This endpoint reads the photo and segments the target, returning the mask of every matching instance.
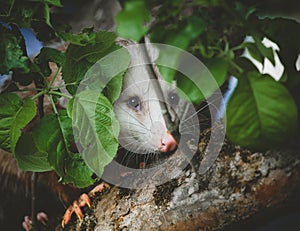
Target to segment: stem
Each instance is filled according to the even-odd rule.
[[[51,104],[53,108],[54,113],[57,115],[58,115],[58,112],[55,104],[53,99],[52,95],[49,95],[49,99],[50,97]]]
[[[57,89],[66,88],[68,86],[74,86],[78,84],[78,82],[72,82],[74,83],[69,83],[54,87],[53,89]]]
[[[50,91],[49,94],[56,95],[68,98],[68,99],[72,99],[72,96],[59,92],[54,91]]]
[[[62,68],[58,67],[57,68],[52,79],[50,81],[48,85],[49,87],[50,88],[54,82],[57,77],[57,76],[61,69]]]
[[[38,92],[36,95],[32,96],[32,100],[36,100],[35,99],[40,97],[46,93],[46,90],[45,90]]]
[[[32,229],[33,231],[36,230],[37,230],[37,226],[36,209],[36,189],[37,177],[37,173],[35,172],[33,172],[31,176],[31,213]]]

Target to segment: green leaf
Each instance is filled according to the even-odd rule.
[[[35,78],[38,79],[40,76],[40,74],[36,72],[25,73],[21,73],[18,71],[14,71],[13,74],[12,78],[15,83],[16,81],[19,85],[23,86],[27,86],[32,83]]]
[[[67,109],[66,107],[68,117],[72,118],[73,109],[74,97],[72,97],[69,101],[67,105]]]
[[[288,91],[281,83],[277,82],[269,76],[259,74],[258,72],[249,72],[246,78],[239,79],[238,85],[228,104],[227,115],[227,134],[232,142],[245,146],[261,149],[273,148],[279,145],[292,134],[293,134],[298,127],[297,114],[297,109],[294,100]]]
[[[84,47],[75,45],[71,46],[69,46],[67,52],[68,58],[72,58],[73,60],[78,62],[79,61],[85,58],[89,61],[93,63],[97,61],[102,57],[105,56],[102,54],[107,54],[107,50],[113,46],[115,42],[116,36],[114,33],[106,31],[102,31],[98,32],[90,32],[95,35],[95,43],[85,45]],[[96,60],[88,60],[89,56],[90,58],[92,56],[96,56]]]
[[[64,81],[68,84],[74,84],[71,86],[67,86],[68,91],[73,95],[75,94],[78,86],[80,82],[84,77],[86,73],[93,65],[95,63],[99,60],[104,57],[108,54],[120,48],[119,46],[114,45],[114,41],[116,37],[116,35],[110,32],[101,31],[99,32],[92,32],[95,36],[95,44],[91,44],[86,46],[70,45],[67,50],[66,55],[66,61],[63,66],[62,73]]]
[[[6,28],[1,24],[0,25],[0,54],[1,52],[0,61],[0,74],[7,74],[10,70],[15,69],[19,69],[23,72],[29,72],[30,68],[29,70],[28,64],[29,60],[28,57],[23,55],[23,53],[22,49],[20,45],[22,40],[22,37],[17,36],[13,34],[10,30]]]
[[[119,124],[114,114],[111,104],[108,99],[97,91],[93,91],[87,90],[88,91],[83,91],[76,95],[73,108],[73,125],[76,132],[74,133],[76,142],[80,144],[83,150],[79,150],[82,155],[85,162],[100,178],[105,166],[112,161],[116,154],[118,147]]]
[[[21,98],[15,94],[12,93],[0,94],[0,125],[1,129],[0,134],[1,134],[0,139],[0,146],[4,149],[14,153],[17,141],[21,135],[21,129],[23,128],[32,120],[36,113],[36,109],[35,102],[29,98],[26,98],[24,103]]]
[[[79,156],[79,154],[74,154],[69,151],[71,144],[74,140],[72,130],[72,124],[71,119],[67,116],[66,111],[63,110],[58,116],[51,114],[44,117],[41,120],[33,130],[32,135],[27,134],[23,134],[19,140],[16,147],[16,153],[15,155],[20,168],[26,171],[45,172],[43,171],[55,170],[62,178],[62,182],[67,183],[73,183],[78,187],[85,187],[91,185],[94,181],[92,178],[92,171],[87,167]]]
[[[80,82],[84,77],[87,71],[92,65],[91,63],[85,60],[81,60],[80,62],[77,62],[68,57],[68,53],[67,55],[65,64],[63,66],[62,71],[62,75],[64,80],[67,85],[67,87],[66,87],[68,91],[71,95],[75,95],[79,84]]]
[[[48,154],[45,152],[39,152],[35,144],[31,135],[29,134],[22,134],[17,144],[15,152],[15,157],[17,161],[18,165],[18,167],[24,171],[41,172],[49,171],[52,170],[52,169],[48,161]]]
[[[115,156],[119,145],[118,141],[118,137],[120,129],[118,121],[114,114],[112,105],[108,99],[103,95],[100,95],[97,102],[96,106],[95,117],[96,122],[95,124],[96,132],[98,136],[98,138],[101,142],[101,144],[104,149],[110,160],[107,164],[111,162],[111,161]],[[105,158],[103,156],[103,161]]]
[[[47,115],[40,120],[38,124],[34,127],[33,132],[33,138],[37,148],[39,152],[44,152],[48,154],[48,160],[50,164],[60,176],[65,176],[65,162],[69,154],[72,154],[69,149],[73,140],[72,123],[71,119],[67,115],[66,111],[62,110],[59,115],[51,114]]]
[[[121,73],[111,79],[110,81],[106,86],[103,91],[103,93],[109,100],[112,104],[119,98],[122,88],[123,79],[124,75],[124,72]]]
[[[65,61],[65,58],[64,53],[56,49],[48,47],[43,47],[41,50],[40,54],[34,59],[34,63],[38,65],[40,68],[40,70],[43,74],[43,76],[47,77],[51,75],[52,71],[49,66],[49,62],[53,62],[57,64],[58,67],[62,66]]]
[[[61,38],[65,41],[67,41],[74,45],[83,46],[90,44],[95,44],[96,42],[96,33],[93,33],[93,28],[85,28],[78,34],[72,34],[74,33],[60,31],[58,32]]]
[[[63,177],[61,182],[65,184],[70,183],[74,183],[78,188],[82,188],[87,187],[91,185],[96,181],[92,179],[93,173],[91,170],[85,163],[79,154],[74,154],[71,160],[66,163],[66,169],[65,176]]]
[[[150,19],[150,13],[146,7],[145,2],[146,1],[140,0],[130,0],[125,2],[124,9],[116,16],[117,24],[117,34],[121,37],[129,39],[131,39],[138,42],[147,32],[148,28],[145,27],[145,23],[147,23]]]

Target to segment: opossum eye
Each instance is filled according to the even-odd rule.
[[[168,94],[168,100],[169,104],[171,104],[173,106],[177,105],[179,101],[179,98],[177,94],[178,93],[172,92]]]
[[[133,97],[132,97],[127,101],[127,105],[131,108],[137,111],[141,109],[141,102],[139,98],[140,97],[135,96]]]

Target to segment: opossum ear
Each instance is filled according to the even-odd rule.
[[[165,82],[165,81],[162,76],[157,65],[156,66],[156,61],[159,57],[159,49],[152,44],[151,44],[150,40],[148,36],[145,36],[145,46],[150,60],[152,64],[152,69],[154,72],[156,80],[157,78],[160,81]],[[174,85],[176,88],[176,84],[175,82],[171,84]]]

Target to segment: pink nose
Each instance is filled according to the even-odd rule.
[[[159,149],[161,152],[165,152],[174,151],[176,149],[177,145],[177,144],[174,138],[170,133],[168,130],[165,135],[161,141],[161,143]]]

